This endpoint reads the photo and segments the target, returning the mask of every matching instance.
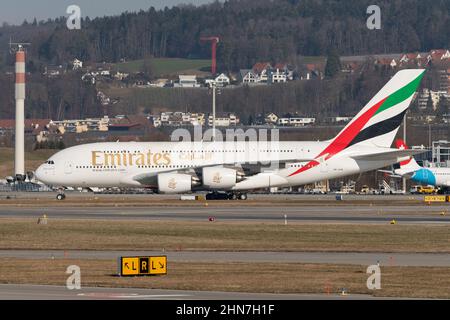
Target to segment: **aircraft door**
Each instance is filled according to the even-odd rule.
[[[69,161],[68,161],[66,162],[65,163],[65,171],[64,169],[65,174],[72,174],[73,170],[73,163]]]

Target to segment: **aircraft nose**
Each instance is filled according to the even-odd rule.
[[[35,172],[35,178],[40,181],[44,178],[44,174],[43,165],[42,165],[38,167]]]

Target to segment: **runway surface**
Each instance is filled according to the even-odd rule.
[[[418,224],[422,223],[433,224],[450,224],[450,205],[416,206],[391,206],[387,205],[379,206],[363,206],[347,205],[333,206],[316,204],[312,205],[268,207],[254,206],[202,206],[188,207],[174,206],[128,207],[54,207],[37,208],[17,207],[0,207],[0,218],[37,218],[45,214],[50,218],[67,219],[113,219],[118,220],[122,219],[151,220],[185,220],[204,221],[211,217],[215,217],[217,221],[277,221],[284,222],[284,215],[287,215],[288,222],[334,222],[357,223],[387,223],[394,218],[400,223]]]
[[[69,290],[65,287],[57,286],[31,285],[0,285],[0,300],[184,300],[284,300],[356,300],[379,299],[390,299],[388,298],[377,298],[367,295],[355,295],[351,294],[343,296],[336,294],[325,295],[315,294],[276,294],[254,293],[221,292],[201,291],[190,291],[147,289],[119,288],[83,288],[80,290]]]
[[[0,258],[41,259],[86,259],[115,260],[122,256],[149,256],[166,255],[171,262],[183,262],[190,261],[212,263],[248,262],[259,263],[269,262],[270,263],[319,263],[336,264],[371,265],[379,263],[382,266],[423,266],[446,267],[450,267],[450,254],[410,253],[363,253],[341,252],[230,252],[190,251],[172,252],[150,251],[108,251],[70,250],[66,251],[58,250],[0,250]]]

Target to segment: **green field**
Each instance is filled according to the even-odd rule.
[[[117,64],[116,66],[118,71],[125,72],[129,73],[138,72],[143,69],[145,63],[150,64],[152,72],[156,76],[160,76],[176,74],[183,72],[190,71],[201,71],[201,69],[211,67],[211,60],[193,59],[167,58],[154,58],[148,59],[136,60]]]

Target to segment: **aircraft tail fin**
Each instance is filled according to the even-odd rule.
[[[425,70],[423,69],[408,69],[397,72],[390,80],[330,143],[346,148],[353,145],[360,144],[364,145],[390,148],[393,142],[407,110],[422,80]]]

